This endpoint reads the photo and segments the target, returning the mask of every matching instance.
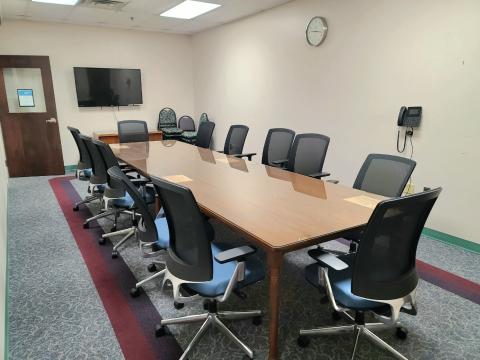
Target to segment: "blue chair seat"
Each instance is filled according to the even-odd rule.
[[[157,242],[156,242],[159,247],[163,249],[167,249],[169,246],[169,231],[168,224],[166,218],[166,217],[157,216],[156,220],[155,218],[155,223],[157,231],[158,238]]]
[[[347,269],[339,271],[329,269],[328,273],[334,297],[337,303],[347,308],[354,310],[364,310],[385,307],[385,304],[377,302],[355,295],[351,291],[353,262],[355,254],[350,254],[339,258],[343,261],[350,265]],[[318,262],[310,265],[305,268],[305,278],[314,286],[318,288],[323,287],[319,282],[319,273],[321,265]]]
[[[113,201],[113,205],[116,207],[126,208],[130,208],[134,205],[134,201],[128,193],[126,193],[124,197],[115,199]],[[146,188],[145,187],[146,191],[145,190],[144,198],[147,204],[152,204],[155,200],[155,192],[153,188],[147,187]]]
[[[215,297],[223,295],[235,269],[237,262],[235,261],[222,264],[219,263],[214,259],[215,255],[230,248],[230,245],[217,243],[211,244],[213,263],[213,276],[211,280],[206,282],[192,284],[188,284],[187,287],[191,290],[205,297]],[[251,257],[246,260],[245,279],[241,282],[236,284],[236,288],[238,289],[263,279],[264,277],[264,266],[257,260]]]
[[[92,176],[92,170],[91,168],[87,168],[87,169],[80,170],[83,174],[84,177],[89,178]]]

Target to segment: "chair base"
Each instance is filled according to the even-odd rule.
[[[367,323],[363,324],[355,324],[343,326],[326,327],[308,330],[300,330],[300,335],[297,340],[298,345],[302,347],[308,346],[309,342],[309,337],[315,336],[344,334],[352,331],[355,335],[355,341],[351,356],[351,360],[355,358],[357,352],[360,335],[364,335],[382,349],[386,350],[391,353],[399,359],[404,360],[408,360],[408,359],[372,332],[371,330],[378,329],[388,329],[393,327],[397,327],[397,336],[404,339],[406,338],[406,331],[404,330],[398,331],[400,324],[398,323],[394,325],[387,325],[383,323]],[[348,313],[344,313],[351,319],[353,319]],[[405,334],[404,336],[400,336],[400,334]]]
[[[217,303],[214,299],[209,305],[209,311],[210,312],[198,315],[192,315],[170,319],[164,319],[157,327],[156,333],[157,337],[165,335],[165,325],[182,324],[186,324],[199,322],[203,322],[199,330],[189,344],[180,358],[180,360],[186,359],[210,326],[218,329],[229,338],[251,359],[253,359],[253,351],[246,345],[224,324],[222,320],[235,320],[254,319],[253,323],[258,326],[260,323],[257,319],[262,316],[262,311],[258,310],[240,312],[236,312],[224,311],[226,312],[216,311]]]

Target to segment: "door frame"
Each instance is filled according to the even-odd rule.
[[[10,55],[0,55],[0,122],[2,130],[8,170],[11,177],[22,176],[49,175],[57,175],[64,174],[64,163],[58,123],[54,90],[49,57],[45,56]],[[46,109],[46,113],[9,113],[3,70],[5,68],[39,68],[41,72]],[[40,134],[45,135],[45,140],[48,145],[43,153],[38,153],[39,149],[28,145],[37,144],[35,138]],[[22,132],[22,128],[31,125],[38,128],[35,135],[35,129],[30,129]],[[42,161],[34,162],[39,156],[43,156]],[[56,122],[46,122],[48,119],[55,119]],[[47,123],[39,123],[41,119]],[[43,124],[44,128],[39,124]]]

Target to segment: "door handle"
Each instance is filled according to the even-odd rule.
[[[47,119],[46,122],[47,123],[57,123],[57,120],[54,118],[49,118],[51,119]]]

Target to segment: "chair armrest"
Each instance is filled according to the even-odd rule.
[[[348,269],[349,265],[337,257],[327,252],[320,249],[315,249],[317,253],[310,252],[310,256],[311,256],[318,262],[338,271]]]
[[[308,174],[306,175],[313,178],[317,178],[318,179],[323,177],[330,176],[330,173],[324,172],[318,172],[316,173]]]
[[[136,185],[145,185],[149,183],[151,181],[148,179],[145,178],[141,179],[130,179],[131,182]]]
[[[288,164],[288,159],[281,159],[283,160],[278,160],[272,161],[273,166],[284,167],[287,162]]]
[[[223,251],[223,252],[219,253],[215,256],[215,260],[219,263],[222,264],[236,260],[240,260],[256,252],[256,249],[252,247],[248,246],[240,246],[242,247],[238,247]]]
[[[238,154],[234,155],[235,157],[240,158],[247,157],[249,161],[251,161],[253,156],[258,155],[255,153],[246,153],[244,154]]]
[[[339,180],[336,180],[332,179],[330,180],[326,180],[326,182],[333,183],[334,184],[338,184],[339,182]]]

